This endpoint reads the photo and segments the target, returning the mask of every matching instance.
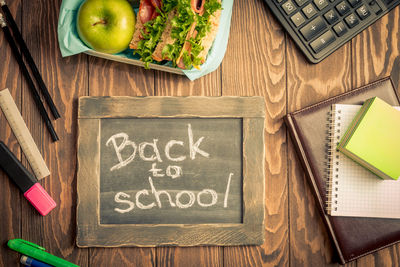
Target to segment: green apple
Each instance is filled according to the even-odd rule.
[[[87,0],[80,6],[77,17],[77,31],[82,41],[91,48],[97,51],[107,53],[114,54],[123,51],[128,47],[133,35],[135,27],[135,14],[131,5],[127,0]]]

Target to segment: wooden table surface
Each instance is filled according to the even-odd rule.
[[[234,4],[230,37],[227,51],[221,66],[214,72],[193,82],[182,76],[142,68],[83,55],[61,58],[57,40],[57,24],[61,0],[49,1],[9,0],[9,6],[21,29],[25,40],[63,117],[53,123],[61,140],[53,144],[34,104],[31,94],[7,43],[0,33],[0,89],[9,88],[52,174],[41,183],[59,205],[46,217],[40,216],[24,198],[15,185],[1,172],[0,177],[0,266],[18,266],[19,254],[5,247],[8,239],[21,238],[40,244],[50,252],[82,266],[314,266],[337,265],[333,260],[334,250],[318,211],[312,194],[282,118],[287,113],[355,88],[391,74],[397,85],[400,77],[400,7],[395,9],[322,62],[316,65],[308,63],[261,0],[236,0]],[[179,248],[175,247],[147,248],[99,248],[79,249],[75,246],[77,197],[76,188],[77,97],[88,96],[185,96],[189,95],[224,96],[264,96],[266,104],[265,137],[266,156],[265,161],[266,184],[265,227],[266,242],[261,246]],[[353,262],[348,266],[399,266],[400,256],[400,245],[395,245]],[[4,116],[0,113],[0,137],[28,167],[26,160]]]

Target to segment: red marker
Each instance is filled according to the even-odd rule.
[[[0,167],[9,177],[20,189],[24,194],[25,198],[37,209],[40,214],[44,216],[48,214],[56,205],[56,204],[52,198],[38,182],[38,181],[22,164],[1,140],[0,142]]]

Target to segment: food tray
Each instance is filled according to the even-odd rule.
[[[137,56],[133,55],[134,50],[130,49],[127,49],[121,53],[112,55],[95,51],[86,46],[79,38],[76,28],[76,19],[79,8],[84,0],[63,0],[61,5],[58,26],[58,36],[61,53],[63,57],[70,56],[81,53],[85,53],[89,55],[115,61],[134,65],[144,67],[144,63]],[[206,62],[202,64],[200,70],[193,68],[189,70],[183,70],[172,66],[171,61],[163,64],[151,63],[148,68],[187,76],[190,80],[194,80],[216,70],[221,63],[226,50],[229,37],[230,26],[233,4],[233,0],[223,0],[219,29],[213,45],[209,52]]]

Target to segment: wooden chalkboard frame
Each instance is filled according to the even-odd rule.
[[[77,212],[77,247],[110,247],[133,246],[153,247],[158,246],[188,246],[211,245],[231,246],[236,245],[261,245],[264,241],[264,216],[265,194],[264,155],[264,129],[265,105],[263,97],[81,97],[79,101],[78,122],[78,152],[77,191],[78,195]],[[100,202],[99,194],[100,186],[100,122],[101,118],[241,118],[243,123],[243,147],[242,151],[243,179],[243,222],[238,224],[121,224],[116,225],[100,224],[100,216],[99,212]]]

